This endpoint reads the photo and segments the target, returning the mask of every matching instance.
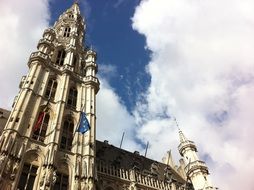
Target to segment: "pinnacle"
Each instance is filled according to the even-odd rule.
[[[179,133],[180,143],[182,143],[188,141],[188,140],[183,133],[179,127],[178,129]]]
[[[70,9],[75,13],[76,13],[80,14],[80,10],[79,5],[77,0],[75,1],[74,2]]]

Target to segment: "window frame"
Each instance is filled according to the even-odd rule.
[[[67,106],[74,109],[76,108],[77,102],[78,91],[76,87],[72,86],[73,87],[70,87],[67,100]]]
[[[56,79],[54,78],[50,78],[52,79],[49,79],[46,89],[45,94],[44,96],[49,99],[52,100],[56,99],[55,98],[55,96],[57,89],[58,83]]]
[[[68,190],[69,188],[69,175],[63,174],[65,173],[59,172],[57,170],[57,179],[55,184],[54,185],[53,190]],[[67,177],[67,180],[64,180],[64,178],[66,179]],[[59,186],[56,185],[60,184],[59,185]],[[68,183],[63,183],[66,182]],[[62,186],[65,185],[67,186]],[[67,188],[62,188],[65,187]]]
[[[39,129],[35,131],[33,131],[32,135],[32,139],[42,142],[44,142],[46,138],[47,131],[49,124],[50,120],[50,116],[49,112],[45,112],[45,114],[43,118],[42,122]],[[44,112],[42,111],[40,112],[39,112],[36,122],[37,123],[41,114]],[[46,121],[45,119],[46,117]]]
[[[66,55],[66,53],[64,49],[60,49],[62,50],[58,50],[56,59],[55,64],[61,66],[65,65],[64,64],[64,62]]]
[[[63,37],[70,37],[71,27],[67,26],[69,27],[65,27],[63,35]]]
[[[72,147],[73,139],[74,127],[74,123],[72,119],[70,118],[66,119],[65,118],[62,128],[62,132],[61,136],[60,149],[71,151]]]
[[[31,184],[33,189],[34,183],[36,180],[38,168],[39,167],[30,163],[24,163],[22,169],[21,175],[20,175],[18,184],[18,188],[20,188],[24,190],[30,190],[30,186],[27,185]],[[25,184],[24,185],[24,186],[21,185]],[[24,170],[27,169],[29,170]],[[31,180],[32,178],[32,182]]]

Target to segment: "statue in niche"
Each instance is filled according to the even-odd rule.
[[[53,180],[54,172],[52,168],[48,169],[48,172],[46,178],[46,186],[49,186],[53,185]]]
[[[87,165],[85,160],[83,160],[82,173],[82,177],[87,178]]]
[[[172,173],[168,167],[167,166],[164,170],[164,176],[166,181],[170,183],[172,180]]]
[[[9,176],[9,174],[11,173],[12,163],[12,162],[9,158],[8,161],[4,169],[3,174],[5,177]]]
[[[14,164],[12,168],[12,171],[10,175],[10,179],[13,180],[15,179],[19,166],[19,162],[14,162]]]
[[[4,165],[4,163],[6,156],[5,155],[1,155],[0,158],[0,168],[2,169]]]

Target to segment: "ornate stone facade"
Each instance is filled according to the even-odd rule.
[[[46,29],[38,43],[37,50],[31,54],[28,63],[29,73],[21,79],[19,95],[15,98],[11,112],[1,109],[0,128],[5,125],[0,138],[0,188],[6,190],[22,189],[27,190],[33,189],[38,190],[117,190],[153,190],[157,189],[170,190],[184,190],[201,189],[202,184],[206,183],[208,176],[208,170],[204,163],[198,160],[194,153],[196,149],[195,145],[189,141],[180,133],[181,141],[179,150],[184,159],[187,155],[194,160],[190,162],[182,159],[179,167],[174,165],[170,151],[162,163],[141,156],[138,152],[132,153],[109,145],[107,141],[103,142],[96,141],[96,95],[99,90],[99,81],[96,76],[97,71],[96,52],[84,46],[84,40],[85,20],[81,17],[78,4],[74,3],[71,7],[62,14],[52,28]],[[81,112],[85,112],[90,125],[90,130],[83,134],[75,131],[79,123]],[[212,189],[211,182],[207,183],[206,189]]]

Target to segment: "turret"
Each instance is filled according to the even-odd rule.
[[[199,159],[197,153],[197,148],[193,141],[188,140],[180,129],[179,130],[179,134],[180,144],[178,148],[180,155],[184,158],[185,166],[186,164],[185,171],[188,179],[190,179],[192,183],[195,190],[214,190],[218,188],[213,187],[211,181],[209,177],[209,173],[208,168],[204,162],[200,160]]]

